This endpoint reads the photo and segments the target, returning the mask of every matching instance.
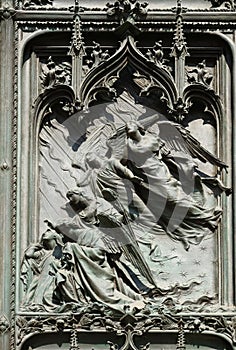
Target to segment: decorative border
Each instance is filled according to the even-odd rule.
[[[10,300],[11,316],[11,328],[10,349],[15,350],[15,299],[16,277],[16,224],[17,202],[17,138],[18,92],[18,44],[19,46],[18,35],[19,27],[26,25],[30,27],[32,31],[39,29],[51,29],[51,33],[59,28],[64,31],[72,30],[71,29],[72,20],[64,21],[27,21],[18,21],[16,20],[14,24],[14,98],[13,103],[14,109],[14,113],[12,117],[12,177],[11,200],[11,207],[12,211],[11,218],[11,246],[12,248],[11,253],[12,257],[11,262],[11,296]],[[191,22],[184,24],[191,32],[208,31],[212,29],[208,27],[227,28],[226,30],[232,31],[236,26],[236,22]],[[174,21],[157,23],[154,21],[145,21],[143,22],[139,22],[139,26],[144,30],[142,31],[156,32],[158,28],[160,32],[170,31],[174,26]],[[92,21],[90,22],[84,22],[84,31],[87,32],[94,30],[95,27],[98,33],[114,28],[117,23],[115,22],[105,22],[102,26],[106,28],[101,29],[101,22]],[[236,328],[234,316],[231,316],[227,321],[226,333],[232,332],[232,338],[235,339]],[[198,333],[203,332],[204,322],[200,324],[198,318],[195,318],[196,321],[192,322],[191,324]],[[221,318],[225,318],[223,312],[221,315],[217,315],[216,318],[220,323]],[[221,11],[215,8],[214,12],[232,12],[230,11]],[[190,310],[190,315],[186,317],[185,321],[191,323],[186,319],[192,316]],[[200,315],[199,318],[204,318],[204,315]],[[176,324],[175,330],[178,330],[177,323]],[[18,1],[16,1],[16,6],[18,6]],[[94,29],[90,30],[88,26]],[[58,318],[62,318],[59,314]]]
[[[18,340],[17,348],[21,349],[22,345],[33,335],[48,334],[56,335],[58,333],[66,332],[71,334],[71,338],[75,338],[76,344],[72,341],[70,350],[79,349],[79,334],[84,331],[97,332],[106,332],[110,334],[116,335],[118,341],[119,336],[124,336],[121,349],[126,350],[130,349],[138,350],[133,337],[147,335],[149,331],[156,334],[169,334],[170,332],[178,334],[177,340],[176,349],[186,350],[185,336],[188,334],[198,335],[199,337],[210,334],[225,340],[233,349],[236,343],[236,316],[206,315],[179,315],[172,312],[166,308],[157,310],[156,315],[152,316],[140,313],[135,314],[129,311],[119,318],[115,319],[97,312],[95,313],[86,311],[82,314],[71,313],[66,315],[60,315],[34,316],[30,315],[26,316],[18,316],[16,320]],[[75,344],[77,347],[71,346]],[[110,347],[110,350],[115,348]]]
[[[12,138],[11,142],[12,148],[12,177],[11,200],[11,207],[12,211],[11,220],[11,257],[11,287],[10,308],[11,316],[10,345],[10,349],[15,350],[15,299],[16,277],[16,226],[17,204],[17,126],[18,104],[18,26],[17,22],[14,22],[14,79],[13,106],[14,110],[12,118]]]
[[[51,21],[21,20],[17,21],[18,25],[26,32],[33,32],[39,30],[50,30],[51,32],[56,30],[67,31],[71,31],[73,23],[71,19],[67,21],[63,21],[59,20]],[[232,33],[232,31],[236,29],[236,22],[217,22],[213,21],[209,22],[208,21],[198,22],[184,22],[185,33],[192,32],[190,33],[199,32],[208,32],[213,31],[220,29],[224,33]],[[158,23],[154,21],[144,21],[139,23],[139,28],[143,31],[141,32],[156,33],[158,28],[158,32],[173,32],[174,28],[174,21],[166,21]],[[102,23],[94,21],[84,21],[83,24],[83,32],[92,32],[95,30],[99,33],[107,31],[112,32],[117,28],[117,22],[102,22]],[[51,28],[53,25],[53,31]]]

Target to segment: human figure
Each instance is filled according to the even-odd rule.
[[[164,233],[163,229],[156,223],[155,217],[136,193],[134,185],[139,184],[143,180],[135,175],[128,167],[123,165],[121,161],[113,156],[108,159],[103,160],[96,154],[90,151],[86,156],[86,163],[90,171],[85,173],[85,177],[90,179],[90,185],[94,193],[96,193],[102,197],[103,196],[102,192],[108,188],[117,193],[119,203],[123,206],[123,210],[127,213],[131,221],[136,237],[139,242],[151,247],[150,255],[155,252],[161,254],[157,248],[157,243],[153,234],[156,235],[160,233]],[[143,232],[147,233],[144,238]]]
[[[57,223],[56,230],[71,240],[63,248],[64,263],[66,267],[60,271],[60,280],[58,280],[58,287],[64,300],[77,303],[100,302],[112,308],[119,309],[126,304],[132,304],[139,300],[142,306],[144,306],[140,288],[141,284],[144,290],[155,287],[146,281],[146,285],[142,284],[145,278],[140,276],[135,279],[128,277],[130,270],[125,267],[124,260],[120,261],[120,257],[123,253],[122,247],[127,246],[132,243],[123,233],[122,224],[122,215],[115,210],[108,202],[103,199],[98,200],[87,196],[84,192],[79,189],[75,189],[66,193],[71,205],[75,212],[74,218],[72,222],[64,221]],[[124,283],[124,273],[129,283]],[[138,278],[143,279],[139,281],[139,285],[137,285]],[[112,229],[112,234],[107,235]]]
[[[196,203],[192,197],[184,192],[180,182],[172,176],[167,165],[163,161],[161,153],[161,148],[163,143],[157,135],[146,131],[136,122],[128,122],[127,127],[128,147],[129,151],[128,158],[132,167],[133,173],[143,174],[143,178],[145,183],[145,188],[148,188],[148,198],[143,198],[147,206],[155,216],[159,223],[174,240],[178,240],[182,242],[186,250],[190,248],[190,243],[197,244],[208,234],[215,231],[221,215],[221,209],[206,208],[202,207]]]
[[[25,295],[23,303],[23,307],[35,307],[54,308],[56,307],[55,302],[54,293],[56,284],[55,283],[57,270],[60,268],[61,249],[63,245],[61,236],[57,233],[49,228],[42,235],[39,243],[36,243],[29,246],[25,252],[21,269],[21,278],[23,282],[25,290]]]

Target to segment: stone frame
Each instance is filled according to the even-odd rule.
[[[24,167],[20,159],[22,139],[19,125],[24,119],[24,109],[21,113],[21,100],[20,95],[22,91],[20,83],[22,54],[24,45],[20,39],[22,31],[28,26],[29,30],[33,32],[32,37],[42,30],[53,32],[58,29],[67,31],[72,29],[73,14],[64,10],[57,10],[50,12],[46,9],[39,10],[35,13],[29,9],[20,9],[19,4],[9,1],[9,7],[2,3],[1,14],[1,41],[3,49],[1,56],[1,67],[2,79],[1,100],[5,102],[1,104],[1,114],[6,117],[1,118],[1,175],[3,226],[4,235],[1,255],[2,259],[2,284],[1,297],[3,301],[1,321],[1,343],[3,348],[15,349],[15,315],[17,303],[17,291],[19,287],[19,279],[17,275],[19,271],[19,243],[21,239],[21,232],[29,229],[29,224],[24,220],[23,226],[19,223],[25,209],[29,217],[35,217],[35,211],[30,214],[27,209],[29,196],[24,203],[20,194],[21,178],[27,179],[27,173],[22,176],[22,171],[28,169],[28,159]],[[233,321],[235,314],[235,297],[234,293],[235,281],[235,270],[232,265],[234,258],[234,241],[233,232],[228,231],[232,222],[228,222],[227,231],[229,235],[224,238],[223,260],[221,268],[225,272],[221,274],[222,306],[218,311],[213,313],[209,311],[198,314],[181,315],[175,324],[175,332],[178,332],[182,320],[190,324],[190,318],[203,318],[202,324],[206,323],[207,317],[211,316],[220,322],[223,317],[226,322],[222,332],[231,343],[235,345],[235,326]],[[232,101],[228,102],[227,117],[231,116],[229,108],[233,105],[232,117],[236,109],[235,92],[235,44],[231,37],[235,27],[235,13],[221,8],[216,11],[190,11],[184,17],[186,24],[186,33],[197,32],[209,32],[213,35],[220,37],[225,43],[232,58],[231,77],[229,72],[228,85],[231,89]],[[155,28],[159,28],[160,32],[168,31],[169,26],[173,26],[175,22],[175,14],[171,11],[166,11],[164,22],[161,14],[153,12],[150,17],[140,23],[140,28],[146,30],[148,24],[155,32]],[[82,15],[86,24],[84,26],[85,30],[93,23],[94,29],[99,33],[100,20],[106,18],[106,31],[116,23],[108,20],[102,11],[97,13],[97,18],[89,12]],[[228,139],[231,134],[231,128],[227,124],[224,141]],[[61,94],[67,93],[71,100],[73,94],[68,90],[61,89]],[[48,18],[40,23],[36,20],[44,15]],[[226,211],[233,214],[233,205],[229,205]],[[227,152],[227,161],[231,161],[231,153]],[[37,159],[32,156],[32,164],[36,163]],[[201,332],[201,326],[197,325],[196,330]],[[218,21],[219,17],[223,20],[219,25]],[[214,334],[220,332],[217,327]],[[32,145],[33,139],[32,134],[30,140]],[[234,165],[234,151],[232,156]],[[11,148],[8,146],[11,139]],[[10,54],[6,55],[8,49]],[[32,155],[36,154],[32,150]],[[134,324],[138,324],[137,319]],[[146,331],[145,326],[142,331]],[[220,30],[220,34],[216,28]]]

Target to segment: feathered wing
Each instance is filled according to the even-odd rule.
[[[210,152],[204,148],[201,144],[196,138],[191,135],[190,131],[185,128],[179,124],[168,121],[162,121],[157,123],[160,130],[160,138],[165,142],[166,148],[170,150],[181,151],[191,155],[194,158],[196,158],[205,163],[208,162],[222,169],[226,169],[228,166],[222,161]]]
[[[127,141],[126,126],[124,125],[117,129],[115,133],[108,138],[107,143],[108,146],[111,151],[112,156],[117,159],[122,160],[120,159],[126,158],[127,154]]]
[[[100,229],[104,232],[103,238],[105,245],[111,253],[122,252],[127,260],[139,271],[142,276],[146,278],[148,282],[155,286],[156,286],[152,273],[146,261],[143,256],[129,220],[128,216],[125,211],[125,209],[120,206],[119,199],[116,195],[112,190],[108,191],[107,195],[110,194],[113,198],[105,196],[110,202],[111,199],[115,200],[114,209],[117,203],[123,213],[123,223],[119,220],[117,220],[114,212],[110,212],[110,210],[103,210],[98,212],[97,215],[99,222]]]
[[[146,261],[143,256],[135,236],[130,225],[125,225],[115,220],[114,216],[109,216],[104,213],[99,213],[98,218],[101,226],[101,230],[104,229],[104,234],[102,238],[107,249],[110,253],[114,254],[119,253],[123,253],[125,257],[139,272],[142,276],[146,278],[148,282],[155,286],[156,286],[155,280],[149,267]]]

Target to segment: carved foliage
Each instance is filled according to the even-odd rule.
[[[111,4],[112,3],[107,3],[107,15],[110,16],[117,18],[120,22],[120,24],[125,23],[123,22],[127,21],[134,23],[137,20],[142,18],[146,16],[147,12],[147,10],[148,2],[144,2],[133,0],[118,0]]]
[[[235,0],[207,0],[211,2],[212,6],[212,8],[216,8],[221,7],[221,6],[231,10],[235,10],[235,5],[236,7]]]
[[[25,8],[39,6],[53,5],[53,0],[25,0],[23,3],[23,5]]]
[[[83,65],[83,69],[85,74],[87,74],[90,69],[98,66],[100,63],[105,61],[110,58],[109,50],[103,50],[100,45],[99,43],[93,42],[94,45],[90,54],[88,54],[85,58],[85,65]]]
[[[40,77],[42,88],[45,89],[51,88],[54,86],[62,84],[65,85],[70,85],[71,83],[71,64],[67,62],[62,62],[58,64],[57,64],[53,61],[51,56],[47,59],[47,63],[42,65],[42,73]]]
[[[165,330],[172,331],[177,334],[176,350],[185,350],[186,346],[185,333],[203,334],[209,332],[214,332],[219,335],[223,335],[231,343],[236,344],[235,333],[235,317],[224,317],[215,315],[209,316],[185,316],[177,315],[166,310],[164,312],[159,310],[159,316],[153,316],[142,314],[135,314],[127,310],[123,316],[114,320],[108,316],[91,313],[86,313],[82,315],[76,314],[49,317],[43,316],[37,316],[32,319],[31,317],[18,317],[16,322],[19,333],[18,338],[19,340],[18,345],[23,343],[29,334],[54,333],[66,331],[70,331],[70,350],[77,350],[79,347],[79,331],[86,330],[95,330],[103,327],[111,334],[115,334],[119,337],[124,336],[124,342],[121,349],[138,349],[134,339],[135,336],[142,336],[150,331],[161,330],[165,333]],[[107,341],[111,350],[117,349],[117,345],[111,341]],[[150,344],[148,343],[141,349],[148,349]]]
[[[198,63],[197,67],[193,69],[189,70],[187,70],[187,78],[189,83],[197,83],[202,84],[209,88],[212,82],[213,78],[213,76],[206,67],[206,62],[204,59],[202,62]]]
[[[160,40],[154,44],[153,48],[147,50],[146,55],[145,55],[150,61],[155,63],[155,64],[160,66],[165,69],[169,72],[171,72],[171,68],[168,65],[169,61],[168,60],[163,58],[164,56],[164,54],[162,46],[162,40]]]

